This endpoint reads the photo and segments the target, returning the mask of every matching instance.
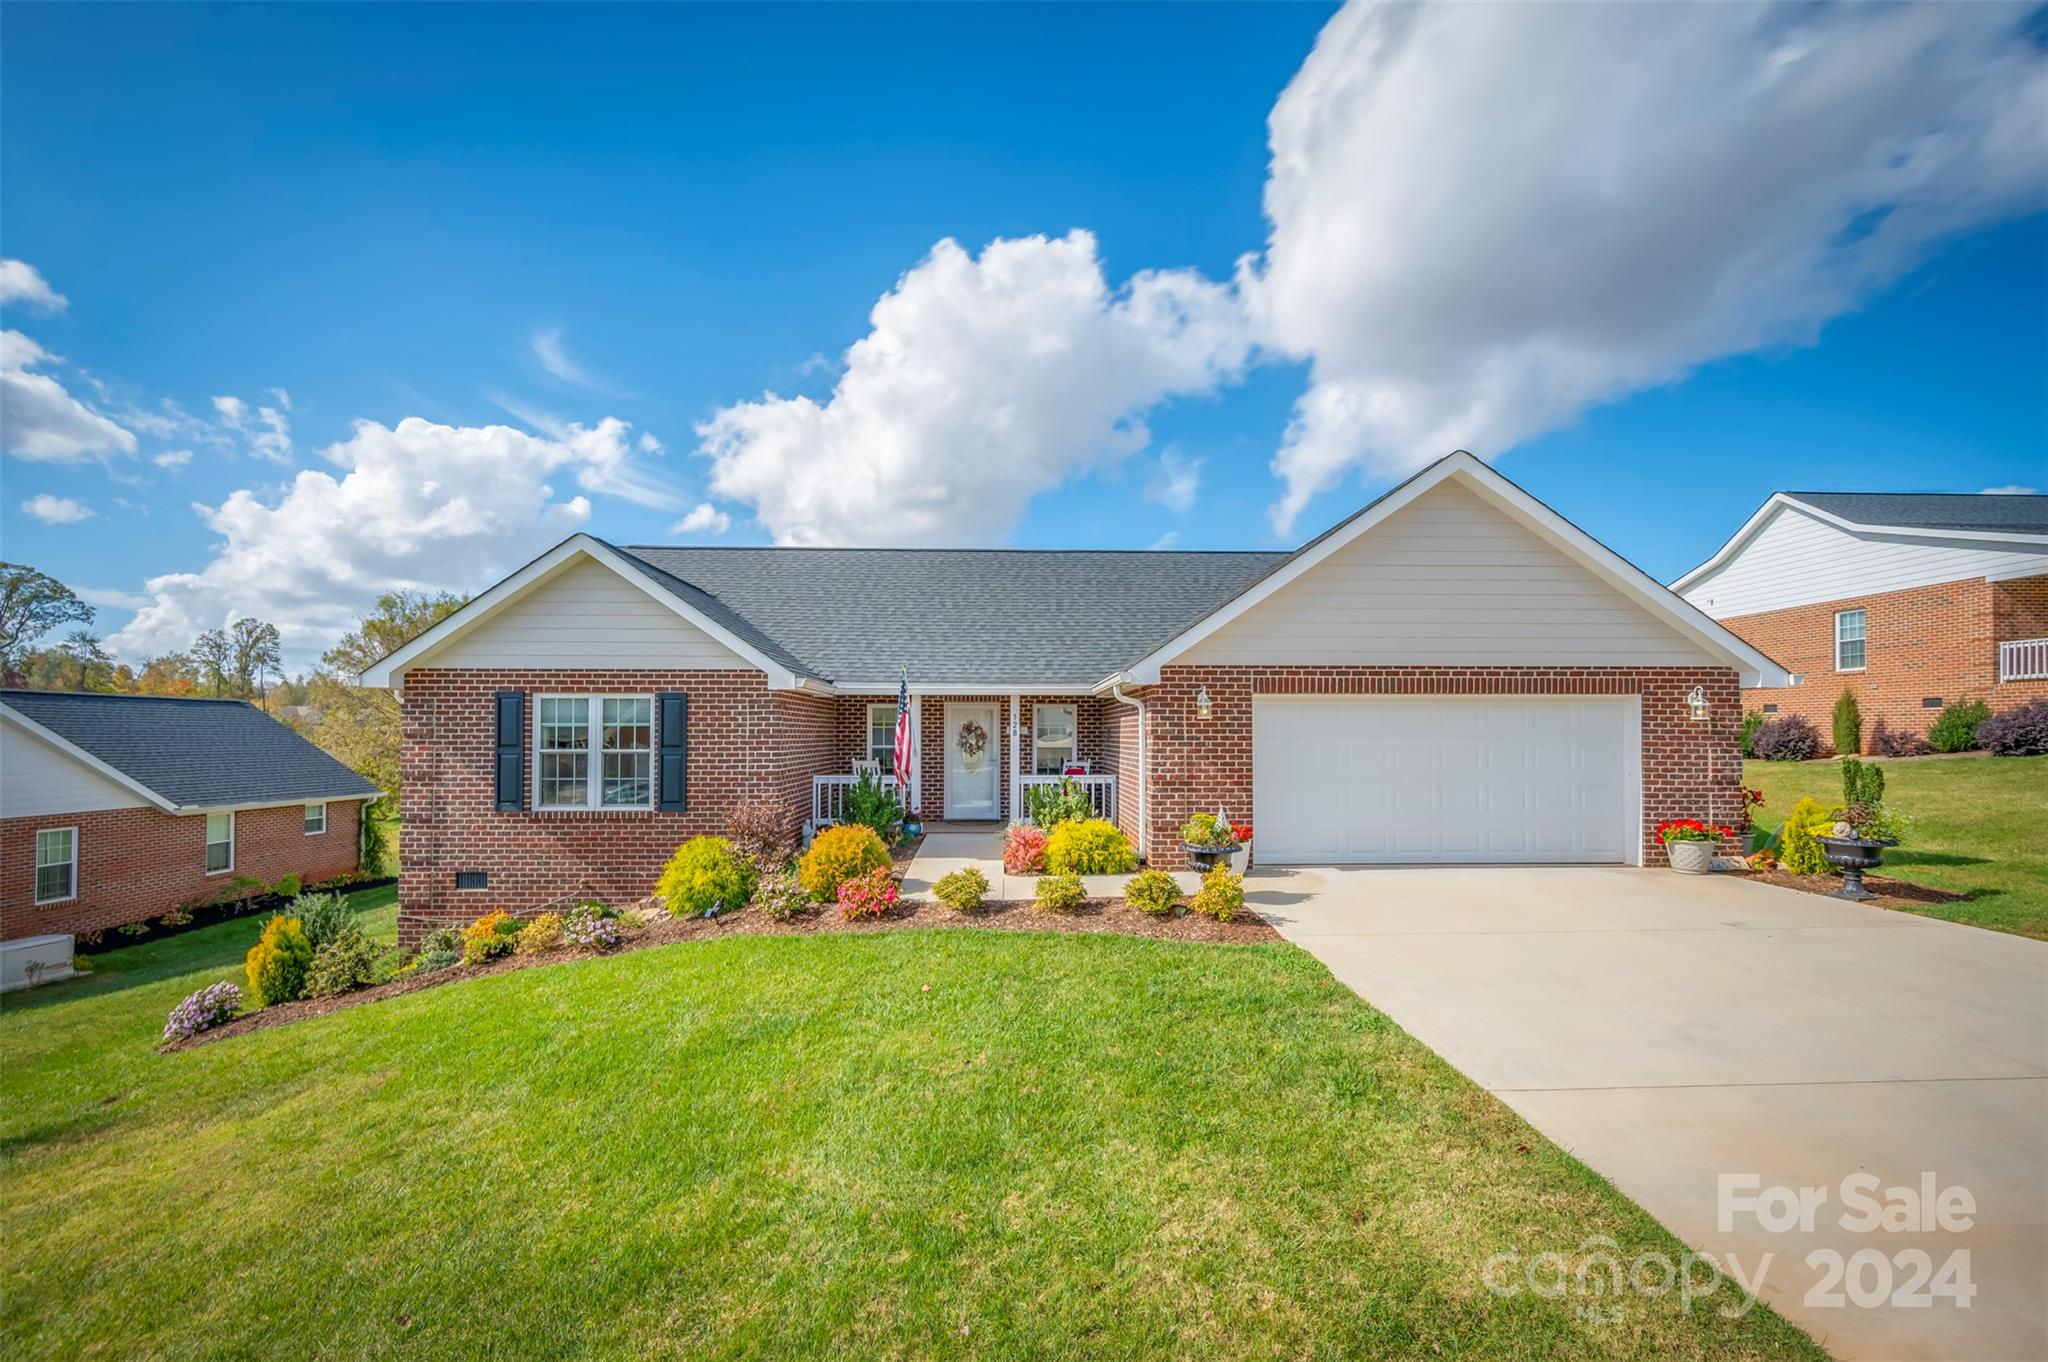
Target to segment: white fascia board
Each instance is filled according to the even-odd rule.
[[[1090,695],[1100,689],[1099,685],[1081,684],[1051,684],[1034,681],[997,681],[966,683],[920,684],[913,679],[909,685],[911,695],[943,696],[1020,695]],[[900,678],[894,681],[880,682],[836,682],[833,688],[837,693],[845,695],[876,694],[895,695],[902,683]]]
[[[1774,511],[1789,507],[1831,526],[1857,536],[1882,536],[1943,543],[1977,543],[1988,547],[2048,545],[2048,535],[2001,531],[1940,529],[1912,526],[1854,522],[1783,492],[1774,493],[1754,515],[1708,560],[1671,583],[1672,591],[1683,592],[1729,562],[1759,533]]]
[[[649,597],[763,671],[771,689],[796,689],[801,680],[789,669],[761,654],[758,650],[665,589],[625,557],[589,534],[577,533],[541,555],[363,672],[358,681],[367,686],[400,689],[404,673],[442,646],[526,595],[573,560],[583,556],[602,564],[644,592]]]
[[[1122,678],[1132,685],[1158,684],[1162,665],[1256,606],[1447,479],[1460,478],[1567,555],[1705,649],[1728,659],[1741,672],[1744,686],[1784,686],[1788,674],[1778,664],[1603,545],[1472,454],[1460,450],[1433,464],[1334,530],[1224,606],[1128,669]]]
[[[370,803],[384,796],[385,791],[377,790],[369,793],[321,796],[305,796],[289,799],[269,799],[240,803],[179,805],[169,810],[180,815],[192,815],[241,812],[272,808],[295,807],[311,804],[328,804],[357,802]]]
[[[1671,583],[1669,590],[1681,593],[1731,560],[1738,550],[1760,531],[1776,510],[1792,502],[1782,493],[1774,493],[1710,558]],[[1802,504],[1801,510],[1812,510]]]
[[[130,791],[164,812],[179,812],[176,804],[135,779],[4,703],[0,703],[0,716],[102,776]]]

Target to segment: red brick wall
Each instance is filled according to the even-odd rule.
[[[1986,701],[1996,712],[2048,693],[2048,682],[1998,682],[1998,641],[2048,636],[2048,576],[1992,584],[1979,578],[1731,618],[1721,622],[1804,680],[1796,687],[1744,691],[1743,704],[1753,711],[1776,705],[1774,717],[1799,714],[1813,723],[1826,743],[1832,743],[1832,708],[1845,688],[1856,693],[1866,742],[1880,717],[1892,731],[1924,735],[1940,710],[1923,705],[1925,699]],[[1866,667],[1862,672],[1837,673],[1834,667],[1834,616],[1842,610],[1866,610]]]
[[[0,938],[102,930],[155,917],[182,903],[210,900],[227,889],[238,875],[273,884],[289,873],[309,882],[349,873],[357,867],[360,800],[329,802],[327,833],[305,836],[303,805],[237,811],[233,870],[212,877],[205,873],[205,815],[171,815],[151,807],[8,819],[0,826]],[[35,834],[42,829],[77,827],[77,896],[69,901],[37,907],[34,903]]]
[[[1102,702],[1101,764],[1097,769],[1117,778],[1117,804],[1115,820],[1136,845],[1141,838],[1140,795],[1140,710],[1106,696]]]
[[[1166,667],[1160,685],[1145,691],[1148,750],[1150,840],[1141,850],[1162,869],[1184,867],[1177,829],[1195,811],[1213,811],[1220,803],[1237,819],[1252,815],[1252,702],[1258,694],[1642,695],[1642,850],[1645,865],[1668,863],[1651,830],[1661,820],[1713,811],[1716,818],[1734,819],[1739,801],[1739,690],[1735,671],[1717,668],[1629,668],[1231,667]],[[1704,687],[1712,715],[1704,724],[1689,719],[1685,697],[1694,686]],[[1212,717],[1204,722],[1195,717],[1195,693],[1204,687],[1211,695]]]
[[[744,797],[798,797],[807,817],[811,755],[825,749],[834,711],[831,699],[768,691],[763,674],[748,671],[428,669],[407,674],[404,690],[400,941],[409,945],[434,926],[464,924],[494,908],[527,915],[568,896],[594,896],[618,903],[650,893],[663,865],[680,843],[698,834],[722,832],[732,807]],[[509,689],[527,691],[527,801],[531,803],[531,753],[536,694],[651,694],[679,691],[690,695],[686,812],[596,811],[498,813],[495,808],[493,692]],[[480,891],[456,891],[456,871],[487,871],[490,887]]]

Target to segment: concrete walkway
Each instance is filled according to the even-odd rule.
[[[1247,880],[1248,902],[1377,1007],[1641,1204],[1690,1245],[1763,1278],[1762,1298],[1844,1358],[2048,1358],[2048,944],[1721,876],[1691,877],[1651,869],[1547,868],[1256,868]],[[1970,1229],[1857,1233],[1844,1226],[1843,1178],[1862,1173],[1917,1191],[1924,1174],[1968,1190],[1976,1206]],[[1769,1232],[1746,1210],[1721,1227],[1719,1174],[1754,1175],[1760,1187],[1825,1188],[1812,1228]],[[1938,1296],[1918,1309],[1884,1298],[1915,1283],[1903,1250],[1924,1249],[1935,1268],[1962,1249],[1977,1293],[1966,1309]],[[1862,1270],[1863,1307],[1838,1278],[1842,1304],[1827,1304],[1822,1267],[1805,1262],[1812,1251],[1876,1251]],[[1572,1254],[1577,1244],[1529,1246]]]
[[[905,898],[931,899],[931,885],[951,871],[970,866],[979,868],[990,882],[989,900],[1031,900],[1034,896],[1037,876],[1011,876],[1004,872],[1002,862],[1002,832],[978,830],[970,832],[944,831],[928,832],[905,874],[901,891]],[[1085,891],[1093,898],[1120,897],[1130,875],[1081,876]],[[1192,894],[1199,886],[1199,877],[1182,871],[1173,876],[1185,893]]]

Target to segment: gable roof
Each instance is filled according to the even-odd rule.
[[[382,793],[370,782],[252,704],[239,701],[0,689],[0,707],[26,729],[169,812],[375,797]]]
[[[1469,452],[1460,450],[1433,463],[1301,547],[1195,623],[1123,670],[1118,679],[1140,685],[1156,683],[1162,666],[1298,578],[1435,487],[1449,480],[1458,479],[1667,625],[1742,671],[1745,687],[1790,685],[1790,674],[1762,652],[1660,584]]]
[[[1903,534],[1927,539],[1997,543],[2048,544],[2048,494],[1992,494],[1813,492],[1776,492],[1707,560],[1670,583],[1673,591],[1682,591],[1726,564],[1782,509],[1792,508],[1855,534]]]

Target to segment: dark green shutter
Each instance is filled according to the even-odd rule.
[[[664,693],[659,696],[659,810],[666,812],[682,813],[686,811],[687,730],[688,700],[687,693]]]
[[[499,691],[495,696],[496,809],[501,812],[519,812],[524,808],[525,739],[525,693],[520,691]]]

